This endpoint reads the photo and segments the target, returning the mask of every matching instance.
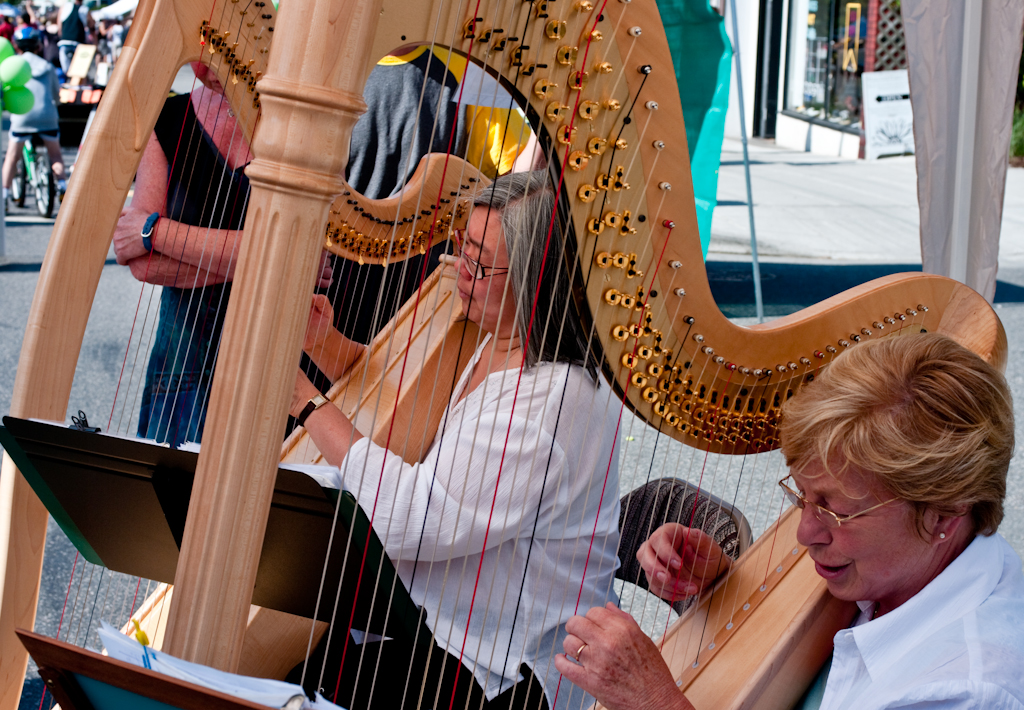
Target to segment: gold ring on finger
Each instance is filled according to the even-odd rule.
[[[580,656],[582,652],[588,645],[587,643],[583,643],[578,649],[576,654],[575,655],[575,659],[577,663],[581,663],[580,658]]]

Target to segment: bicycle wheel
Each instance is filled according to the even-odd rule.
[[[19,207],[24,206],[27,189],[27,170],[23,158],[19,156],[16,165],[14,178],[10,190],[10,195],[13,202]]]
[[[38,214],[45,218],[51,217],[56,200],[56,180],[51,168],[49,158],[45,147],[35,147],[35,154],[34,192]]]

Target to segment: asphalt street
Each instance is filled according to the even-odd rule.
[[[892,158],[870,163],[817,157],[775,148],[772,144],[756,142],[752,146],[752,181],[767,314],[771,317],[789,313],[876,276],[920,268],[914,159]],[[92,421],[105,424],[114,410],[114,429],[133,432],[137,407],[132,400],[115,412],[112,403],[137,305],[144,318],[154,293],[142,290],[126,269],[117,265],[109,254],[85,337],[70,401],[69,414],[84,408]],[[6,218],[5,254],[0,255],[0,413],[7,413],[29,309],[53,222],[36,217],[30,201],[27,209],[14,209]],[[714,216],[708,273],[716,298],[727,315],[750,324],[753,308],[747,203],[739,144],[727,140],[720,174],[719,205]],[[84,608],[75,630],[62,629],[61,637],[86,639],[93,619],[121,617],[146,594],[134,580],[92,569],[69,586],[76,555],[72,546],[51,522],[37,630],[55,635],[66,598],[93,598],[91,611]],[[1020,356],[1024,341],[1024,169],[1011,169],[1007,182],[1000,259],[1000,280],[995,306],[1009,336],[1010,356],[1007,375],[1015,395],[1019,437],[1024,426],[1024,362]],[[621,467],[623,491],[648,476],[652,460],[664,475],[673,475],[684,453],[673,443],[661,441],[640,423],[631,420],[624,425]],[[1012,462],[1003,533],[1019,553],[1024,554],[1024,466],[1019,455]],[[22,708],[38,708],[41,682],[31,670]],[[766,521],[752,520],[755,529],[762,529]]]

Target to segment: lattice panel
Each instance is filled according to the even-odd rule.
[[[900,0],[881,0],[879,7],[877,39],[874,70],[878,71],[902,69],[907,67],[907,56],[905,38],[900,8]]]

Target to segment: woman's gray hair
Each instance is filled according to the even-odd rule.
[[[546,171],[507,173],[474,196],[473,206],[486,207],[499,214],[509,259],[510,284],[516,305],[517,326],[524,349],[525,366],[530,367],[539,362],[561,361],[584,365],[596,379],[596,361],[574,303],[571,292],[575,255],[574,245],[566,243],[565,216],[556,210],[555,196]]]

